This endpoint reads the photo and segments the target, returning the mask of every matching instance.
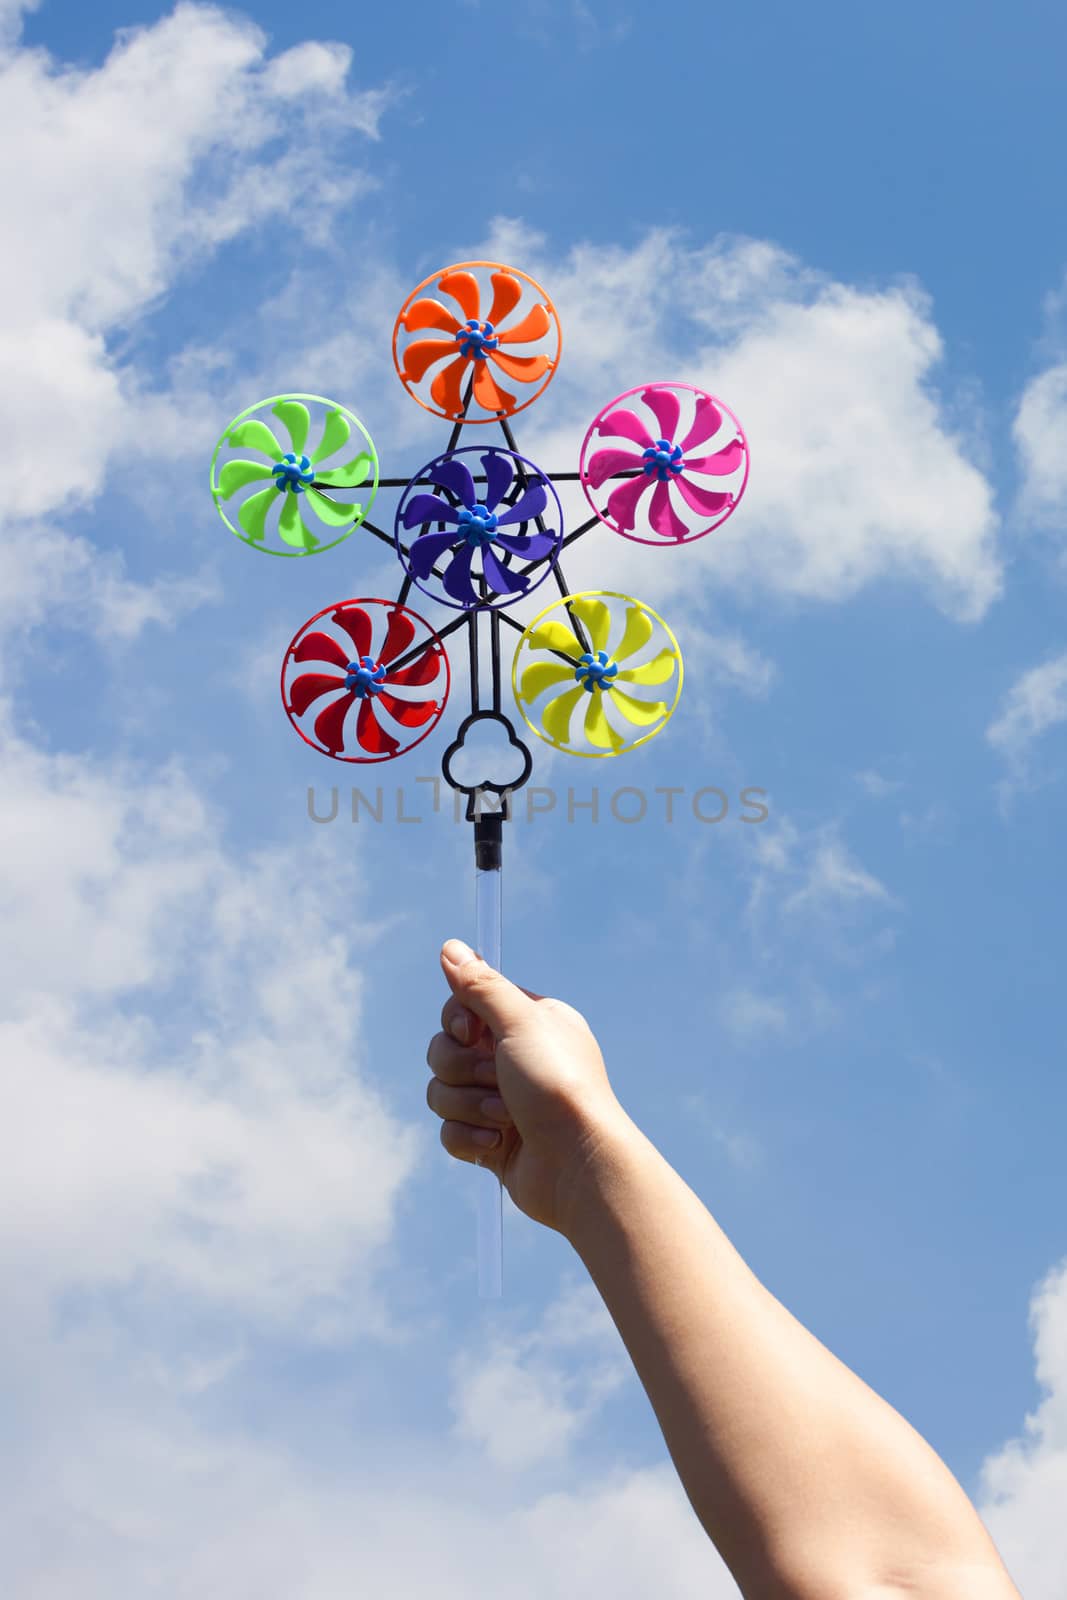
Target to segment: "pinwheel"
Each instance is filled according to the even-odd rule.
[[[591,424],[582,445],[579,474],[586,497],[598,517],[623,536],[645,544],[683,543],[702,537],[726,521],[740,501],[748,479],[748,446],[738,420],[722,401],[689,385],[664,383],[632,389],[606,405]],[[630,444],[589,451],[593,436],[628,440]],[[610,494],[597,493],[611,484]]]
[[[281,683],[283,702],[290,721],[307,743],[338,760],[372,763],[402,755],[427,736],[443,714],[451,682],[448,657],[437,635],[418,615],[404,607],[377,599],[356,599],[323,610],[306,622],[291,642],[284,658]],[[311,737],[300,723],[316,707]],[[295,672],[310,662],[318,670]],[[355,719],[347,720],[358,704]]]
[[[467,798],[466,816],[474,824],[477,949],[500,968],[503,827],[513,795],[531,776],[532,756],[503,707],[502,626],[519,634],[510,680],[520,715],[538,739],[572,755],[597,758],[621,755],[643,745],[665,727],[679,702],[684,667],[677,639],[651,606],[612,590],[568,591],[560,561],[564,548],[602,522],[628,538],[659,546],[685,544],[717,527],[736,509],[748,479],[748,445],[739,423],[725,403],[688,384],[660,383],[631,389],[600,410],[583,440],[578,470],[546,474],[518,452],[508,419],[541,395],[557,369],[562,338],[555,309],[536,281],[508,265],[475,261],[455,265],[424,280],[404,302],[393,329],[393,359],[402,384],[424,409],[453,423],[446,449],[413,475],[380,480],[373,442],[353,411],[315,395],[292,394],[261,401],[236,417],[219,440],[211,464],[211,494],[226,526],[252,548],[289,556],[325,552],[356,530],[391,547],[405,574],[396,600],[350,599],[323,608],[298,631],[283,655],[280,686],[286,715],[305,744],[334,760],[369,764],[400,757],[434,732],[444,715],[452,679],[446,637],[465,628],[470,706],[441,756],[445,782]],[[494,1169],[477,1194],[478,1294],[493,1298],[502,1292],[502,1172]],[[506,736],[503,755],[473,783],[461,782],[466,735],[489,725]],[[595,515],[566,536],[556,482],[578,480]],[[405,604],[413,587],[459,614],[437,631]],[[551,575],[562,596],[525,624],[510,612]],[[391,533],[375,526],[368,516],[379,488],[401,491]],[[502,445],[456,448],[464,426],[496,422]],[[482,627],[488,630],[491,703],[483,704]]]
[[[412,292],[396,320],[393,339],[394,364],[402,382],[419,404],[440,416],[469,423],[492,421],[524,409],[544,390],[557,367],[561,342],[559,319],[552,304],[536,282],[523,273],[498,263],[471,261],[428,277]],[[525,388],[542,381],[519,402],[514,392],[500,384],[501,377]],[[430,404],[421,398],[416,388],[443,361],[429,387]],[[432,285],[458,308],[458,315],[440,300],[421,293]],[[531,354],[528,347],[540,342],[548,349]],[[471,414],[470,401],[486,415]],[[469,380],[472,387],[465,398],[463,385]],[[510,345],[522,347],[526,353],[515,354]],[[408,334],[429,335],[407,340]]]
[[[365,517],[377,490],[378,460],[371,438],[354,414],[331,401],[312,395],[285,395],[258,402],[236,417],[217,443],[211,466],[211,490],[223,522],[246,544],[274,555],[295,556],[322,552],[348,537]],[[346,463],[325,470],[318,465],[347,447],[354,430],[360,447]],[[305,451],[312,423],[308,402],[324,410],[317,445],[310,456]],[[222,503],[254,485],[261,485],[242,499],[237,510],[237,527],[227,515]],[[292,447],[286,451],[275,430],[262,417],[265,412],[281,421]],[[359,500],[348,500],[344,497],[357,489],[365,490]],[[249,450],[267,459],[258,461],[247,456]],[[369,494],[364,488],[370,478]]]
[[[609,591],[590,591],[566,597],[544,611],[525,629],[515,654],[512,676],[513,690],[522,716],[537,737],[570,754],[599,758],[618,755],[648,741],[665,726],[679,700],[683,674],[682,656],[674,635],[655,611],[630,597]],[[575,629],[588,634],[588,643]]]
[[[457,608],[511,604],[535,588],[548,574],[563,537],[563,517],[558,495],[546,477],[528,460],[505,450],[468,448],[443,455],[422,468],[408,486],[397,513],[395,538],[401,562],[419,587],[443,603]],[[420,526],[422,530],[406,552],[401,534]],[[439,562],[444,566],[440,580],[431,586],[429,580]],[[483,469],[478,488],[470,467],[477,465]],[[535,576],[529,570],[535,563],[541,566]],[[440,493],[424,492],[427,483]]]

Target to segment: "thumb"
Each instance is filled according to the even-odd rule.
[[[527,993],[489,965],[460,940],[451,938],[444,944],[441,954],[442,968],[454,994],[466,1007],[487,1024],[495,1038],[525,1018],[533,1003]]]

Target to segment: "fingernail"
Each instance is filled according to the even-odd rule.
[[[501,1134],[493,1130],[480,1128],[472,1129],[472,1138],[475,1143],[481,1146],[489,1147],[498,1143],[501,1138]]]
[[[474,952],[463,941],[456,939],[449,939],[444,945],[442,951],[443,958],[450,964],[457,967],[464,965],[474,958]]]
[[[501,1122],[510,1122],[510,1117],[502,1097],[495,1095],[484,1097],[481,1103],[480,1108],[483,1114]]]
[[[465,1011],[460,1011],[453,1016],[448,1029],[459,1043],[467,1043],[471,1036],[471,1025],[472,1019],[469,1013]]]

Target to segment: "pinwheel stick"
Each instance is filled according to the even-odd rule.
[[[474,822],[476,914],[475,949],[489,965],[499,970],[501,962],[502,866],[502,815],[477,815]],[[476,1157],[476,1164],[481,1170],[478,1180],[477,1211],[477,1252],[479,1299],[496,1299],[502,1295],[503,1246],[502,1231],[503,1192],[502,1180]]]

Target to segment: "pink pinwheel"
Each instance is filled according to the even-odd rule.
[[[602,410],[587,432],[581,452],[580,476],[587,499],[598,517],[626,537],[648,544],[681,543],[699,538],[724,522],[739,502],[748,477],[748,447],[739,423],[723,402],[688,385],[660,384],[622,394]],[[692,420],[683,438],[676,441],[682,407],[676,389],[697,395]],[[711,453],[690,454],[717,437],[726,417],[733,425],[736,434]],[[632,448],[612,447],[597,450],[586,460],[592,434],[629,440]],[[656,420],[657,438],[634,407],[636,395]],[[613,478],[622,478],[606,497],[606,505],[597,503],[592,493]],[[634,532],[640,512],[644,512],[652,538]],[[730,488],[700,484],[700,480],[735,479]]]

